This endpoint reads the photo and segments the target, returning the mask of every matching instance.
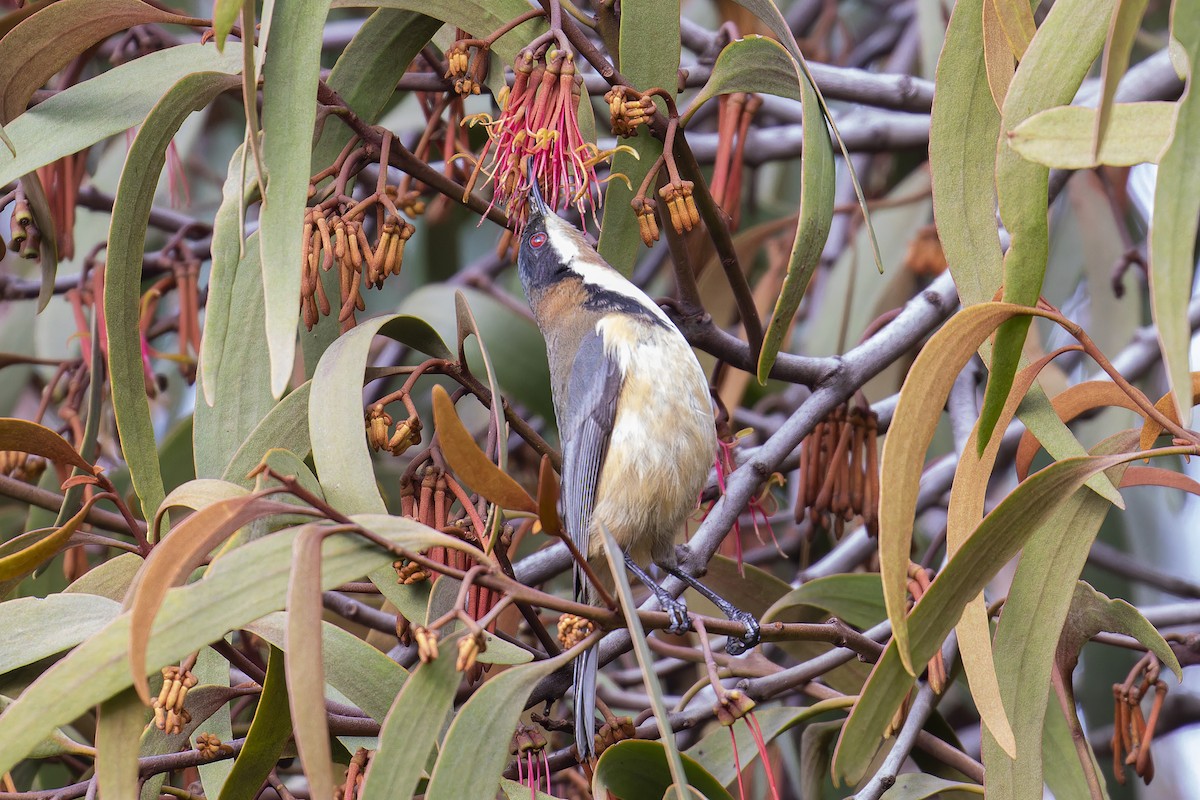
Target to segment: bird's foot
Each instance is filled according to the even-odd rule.
[[[665,592],[657,598],[670,620],[670,624],[664,632],[674,635],[681,635],[690,631],[692,627],[686,603],[681,599],[674,598]]]
[[[760,625],[757,619],[748,612],[737,610],[728,616],[732,621],[742,623],[746,629],[741,637],[736,638],[730,637],[726,645],[726,654],[733,656],[739,656],[758,645],[760,641]]]

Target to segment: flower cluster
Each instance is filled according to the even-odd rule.
[[[580,102],[582,78],[577,75],[573,53],[562,49],[549,49],[538,58],[527,49],[516,60],[514,84],[503,98],[501,116],[494,120],[483,114],[466,119],[465,124],[485,124],[489,135],[467,187],[468,194],[482,172],[493,187],[492,204],[504,207],[519,229],[526,220],[530,187],[528,165],[531,160],[534,173],[540,177],[543,198],[554,209],[573,204],[583,215],[590,209],[593,216],[599,204],[599,179],[595,169],[597,164],[611,157],[616,151],[599,151],[595,144],[585,141],[578,124],[577,111]]]

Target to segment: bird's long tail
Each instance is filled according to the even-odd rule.
[[[581,760],[587,760],[593,757],[595,728],[596,690],[599,651],[597,647],[593,646],[580,655],[574,663],[575,711],[575,731],[577,746]]]

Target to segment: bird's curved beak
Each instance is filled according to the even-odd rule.
[[[546,214],[549,210],[540,191],[536,173],[533,164],[533,160],[531,156],[527,161],[528,178],[530,187],[529,198],[529,208],[531,216],[536,215],[540,216]]]

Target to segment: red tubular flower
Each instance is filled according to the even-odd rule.
[[[484,114],[463,121],[469,124],[480,122],[487,127],[489,135],[467,187],[469,192],[482,171],[493,186],[492,205],[501,204],[520,229],[527,218],[527,201],[530,189],[526,160],[532,159],[535,172],[540,178],[542,193],[548,204],[556,209],[573,204],[583,216],[590,210],[593,218],[600,202],[596,164],[611,157],[616,151],[599,151],[595,144],[585,141],[578,124],[577,111],[581,95],[581,79],[576,72],[573,53],[553,48],[538,60],[528,51],[523,51],[516,61],[514,85],[501,100],[503,109],[499,119],[493,121]]]

